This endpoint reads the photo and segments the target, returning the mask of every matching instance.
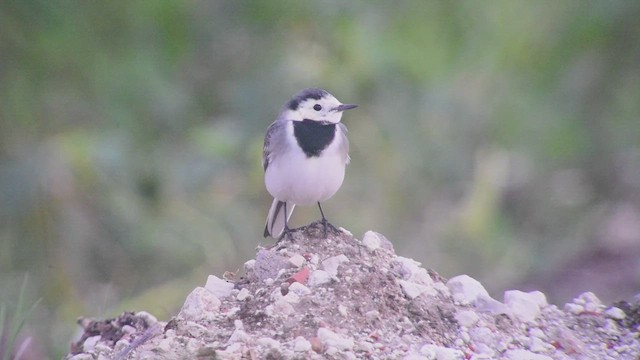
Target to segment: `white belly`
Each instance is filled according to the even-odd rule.
[[[308,157],[297,147],[291,148],[288,154],[283,154],[269,164],[265,174],[265,185],[270,194],[278,200],[291,202],[297,205],[310,205],[327,200],[337,192],[343,182],[345,171],[345,157],[339,154],[335,145],[333,144],[324,150],[320,157]]]

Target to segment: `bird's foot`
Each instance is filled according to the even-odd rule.
[[[277,243],[279,243],[284,240],[289,239],[287,240],[293,241],[292,231],[290,228],[286,227],[285,228],[283,231],[283,232],[279,238],[278,237]]]
[[[333,225],[325,218],[323,218],[320,222],[322,223],[323,227],[323,235],[326,240],[328,237],[328,229],[331,230],[332,233],[337,233],[338,231],[338,229]]]

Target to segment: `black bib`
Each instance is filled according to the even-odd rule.
[[[302,121],[293,121],[294,130],[294,134],[298,144],[306,155],[309,157],[318,157],[324,149],[332,142],[335,136],[336,128],[336,124],[323,124],[317,121],[306,119]]]

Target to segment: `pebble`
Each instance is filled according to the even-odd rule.
[[[578,304],[572,303],[566,303],[564,307],[565,311],[566,311],[575,315],[578,315],[584,312],[585,310],[583,306]]]
[[[89,352],[93,351],[96,346],[100,340],[102,336],[98,335],[96,336],[92,336],[87,338],[84,342],[83,346],[83,350]]]
[[[222,299],[230,295],[234,288],[234,284],[228,282],[218,277],[213,275],[209,275],[206,283],[205,288],[218,298]]]
[[[309,278],[308,283],[310,287],[315,287],[331,282],[332,278],[330,274],[326,271],[322,270],[316,270],[311,273],[311,274]]]
[[[604,307],[598,297],[594,293],[590,292],[586,292],[579,295],[573,302],[583,306],[585,311],[594,313],[602,311]]]
[[[249,272],[249,271],[253,270],[254,266],[255,266],[256,260],[254,259],[252,259],[245,262],[244,265],[245,272]]]
[[[424,355],[429,359],[440,360],[461,360],[465,358],[464,353],[460,350],[439,346],[432,344],[428,344],[420,347],[420,353]]]
[[[246,288],[244,288],[240,290],[236,297],[237,300],[239,301],[243,301],[249,297],[250,295],[250,291]]]
[[[537,337],[533,337],[533,336],[529,338],[529,345],[528,347],[530,351],[538,353],[544,352],[549,350],[553,350],[554,348],[553,346],[545,342],[539,338]]]
[[[353,339],[341,334],[340,335],[324,327],[320,327],[317,332],[318,337],[324,345],[328,348],[332,347],[340,351],[344,351],[353,349],[354,345]]]
[[[375,232],[371,231],[367,231],[364,235],[362,241],[363,245],[366,247],[369,252],[373,252],[379,248],[380,248],[380,239]]]
[[[266,314],[271,317],[283,316],[287,316],[294,313],[296,311],[291,304],[284,299],[280,299],[269,305],[265,309]]]
[[[288,290],[293,293],[294,293],[299,296],[303,296],[311,294],[311,290],[306,286],[298,282],[294,282],[289,285],[289,286]]]
[[[622,309],[615,307],[610,307],[604,312],[607,317],[617,320],[622,320],[626,318],[626,314],[625,313]]]
[[[482,295],[490,298],[489,294],[481,283],[467,275],[460,275],[450,279],[446,284],[450,291],[455,301],[460,304],[465,305],[471,304],[475,302],[478,296]]]
[[[530,351],[522,349],[516,349],[512,350],[507,350],[505,353],[506,358],[510,360],[554,360],[550,357],[545,355],[539,354],[534,353]]]
[[[280,342],[274,339],[266,337],[262,337],[257,340],[257,343],[262,346],[266,347],[273,350],[280,350],[281,346]]]
[[[289,262],[293,267],[298,268],[302,266],[306,261],[306,260],[303,256],[299,254],[296,254],[289,258]]]
[[[540,313],[542,307],[547,305],[546,297],[541,292],[537,291],[527,293],[517,290],[509,290],[504,293],[504,302],[511,311],[511,314],[523,322],[533,322]]]
[[[398,282],[401,286],[402,290],[409,299],[413,299],[425,293],[431,295],[435,295],[437,291],[431,287],[427,287],[427,286],[411,282],[404,280],[398,280]]]
[[[400,264],[400,274],[403,280],[407,280],[416,283],[424,285],[432,286],[433,282],[426,269],[422,268],[420,263],[412,259],[407,258],[396,255],[395,262]]]
[[[73,356],[68,360],[94,360],[94,359],[93,355],[84,353],[80,353],[82,354],[78,354]]]
[[[146,326],[149,327],[157,323],[158,323],[158,321],[156,317],[148,312],[144,311],[140,311],[135,313],[136,317],[144,320]]]
[[[336,277],[337,275],[339,265],[343,263],[349,262],[349,259],[343,254],[340,255],[331,257],[322,261],[322,266],[325,271],[332,277]]]
[[[489,296],[484,294],[479,294],[474,301],[474,305],[478,311],[493,314],[495,315],[500,314],[505,314],[509,315],[511,311],[508,306],[499,301],[494,299]]]
[[[188,295],[178,316],[186,320],[196,320],[201,319],[219,311],[222,302],[212,293],[206,289],[201,287],[197,287]]]
[[[462,326],[469,328],[476,324],[479,320],[479,317],[474,311],[468,310],[464,311],[461,311],[457,313],[456,312],[455,318],[458,323]]]
[[[293,350],[296,352],[305,352],[310,351],[312,347],[311,343],[301,336],[297,336],[294,341]]]

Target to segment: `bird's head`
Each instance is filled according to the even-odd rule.
[[[341,119],[343,111],[357,107],[357,105],[347,104],[343,104],[332,95],[323,89],[317,88],[309,88],[303,90],[294,96],[291,100],[286,103],[281,112],[280,118],[286,120],[302,121],[306,119],[326,123],[338,123]]]

